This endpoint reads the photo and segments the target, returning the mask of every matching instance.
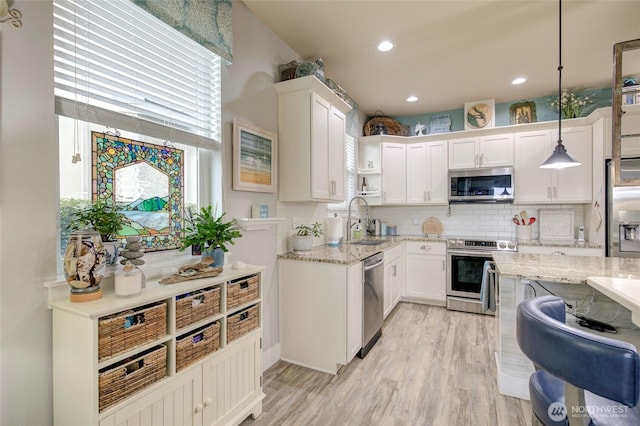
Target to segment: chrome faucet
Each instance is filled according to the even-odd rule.
[[[353,226],[351,223],[351,205],[353,201],[357,199],[361,199],[365,204],[366,208],[365,217],[365,229],[368,229],[369,216],[368,213],[368,203],[365,198],[364,198],[360,196],[355,196],[357,197],[353,197],[349,202],[348,209],[347,234],[346,239],[347,243],[351,241],[351,227]]]

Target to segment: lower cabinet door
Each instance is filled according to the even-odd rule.
[[[124,407],[116,411],[99,421],[100,426],[138,425],[143,426],[174,426],[201,425],[203,420],[202,415],[203,408],[201,404],[202,396],[202,371],[200,367],[195,367],[186,371],[150,393],[131,401]]]
[[[262,400],[260,332],[254,331],[248,335],[244,336],[228,345],[224,351],[203,364],[203,383],[202,400],[204,425],[239,423],[251,413],[256,417],[261,413]]]

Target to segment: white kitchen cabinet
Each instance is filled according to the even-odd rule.
[[[391,311],[395,308],[401,297],[402,289],[402,246],[399,245],[384,251],[384,317],[386,318]]]
[[[279,116],[279,201],[307,201],[330,202],[344,201],[345,193],[345,155],[346,123],[345,114],[352,108],[347,104],[314,76],[301,77],[274,84],[278,94]]]
[[[362,297],[363,279],[361,262],[351,265],[283,259],[278,260],[280,307],[280,332],[281,360],[332,374],[336,374],[340,366],[348,364],[361,347],[362,341]]]
[[[150,279],[141,295],[129,298],[119,298],[107,287],[101,299],[84,303],[71,303],[67,297],[49,300],[49,305],[53,312],[53,404],[55,425],[73,424],[111,426],[126,424],[153,425],[210,425],[239,423],[250,414],[256,417],[262,412],[261,361],[261,309],[262,267],[248,266],[242,270],[226,270],[216,277],[199,279],[174,285],[162,285]],[[210,352],[200,352],[202,343],[216,342],[216,334],[208,338],[204,331],[219,322],[218,349]],[[237,305],[232,304],[227,290],[231,287],[250,296]],[[190,342],[203,356],[189,363],[184,355],[189,353],[190,345],[181,345]],[[118,380],[122,377],[135,377],[118,385],[112,385],[103,379]],[[153,359],[145,354],[154,353],[160,348],[167,355]],[[248,332],[229,338],[235,330],[240,330],[245,325]],[[186,322],[183,314],[191,315],[189,308],[199,315]],[[145,339],[153,322],[154,332],[149,341]],[[131,387],[137,390],[126,397],[122,394]],[[219,300],[207,298],[218,290]],[[249,310],[258,316],[245,315]]]
[[[403,299],[410,301],[421,303],[432,304],[442,306],[446,306],[446,242],[405,241],[405,257],[404,255],[405,269]]]
[[[406,146],[407,153],[406,158],[407,204],[447,204],[448,200],[447,183],[447,177],[448,173],[447,164],[447,154],[448,150],[446,141],[435,141],[410,144]]]
[[[501,134],[449,140],[449,170],[478,168],[501,167],[509,167],[514,165],[514,141],[512,133]]]
[[[563,129],[562,134],[562,141],[569,154],[582,165],[564,169],[542,169],[538,167],[551,155],[557,143],[557,129],[524,132],[515,134],[515,203],[587,203],[591,201],[592,195],[592,133],[591,126],[576,126]]]
[[[246,373],[260,371],[261,365],[260,332],[253,332],[229,348],[211,359],[187,369],[155,390],[131,402],[100,420],[99,426],[114,426],[126,424],[146,425],[150,426],[183,424],[188,425],[216,425],[237,424],[246,417],[246,400],[255,402],[249,411],[256,418],[261,412],[261,404],[255,404],[262,399],[260,376]]]
[[[381,179],[382,183],[382,204],[406,204],[406,198],[407,179],[406,170],[406,144],[398,143],[383,142],[381,146],[382,166],[382,175]]]

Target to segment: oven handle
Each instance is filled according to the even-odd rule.
[[[475,251],[453,250],[448,250],[448,254],[451,255],[461,255],[475,257],[492,257],[491,252],[479,251]]]
[[[499,282],[497,269],[495,267],[495,262],[491,261],[490,263],[490,267],[487,271],[489,275],[489,290],[491,297],[495,304],[495,308],[496,312],[499,304],[499,300],[498,298],[499,294],[498,287]]]

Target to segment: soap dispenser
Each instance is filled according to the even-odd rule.
[[[353,235],[354,240],[358,240],[363,238],[364,234],[363,228],[362,227],[361,220],[359,219],[355,226],[354,232]]]

